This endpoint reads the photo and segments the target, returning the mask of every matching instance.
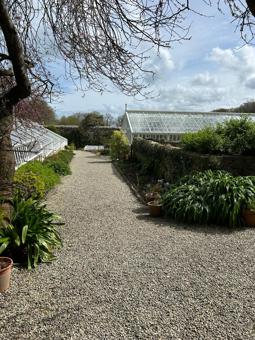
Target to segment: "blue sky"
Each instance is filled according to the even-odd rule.
[[[192,23],[190,32],[191,40],[173,45],[171,49],[161,49],[160,55],[152,54],[149,63],[150,68],[155,72],[155,79],[149,79],[154,98],[143,100],[123,95],[117,90],[110,93],[106,91],[102,94],[91,91],[84,93],[77,91],[72,82],[61,78],[61,84],[64,92],[57,101],[50,103],[55,109],[58,116],[71,114],[77,112],[87,112],[95,110],[104,113],[110,113],[116,116],[123,113],[126,104],[133,109],[155,109],[185,111],[208,111],[216,108],[237,106],[245,101],[255,99],[255,46],[244,46],[239,33],[228,10],[223,5],[224,15],[217,11],[217,8],[205,8],[212,18],[190,15],[188,21]],[[52,64],[52,71],[59,75],[64,73],[62,62]]]

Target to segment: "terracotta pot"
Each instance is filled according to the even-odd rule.
[[[9,288],[10,282],[11,273],[12,269],[13,263],[12,259],[7,257],[0,257],[0,292],[4,292],[5,291]]]
[[[152,202],[148,202],[149,212],[152,217],[158,217],[162,216],[162,204],[160,204],[154,201],[150,201]]]
[[[255,227],[255,211],[248,209],[243,209],[243,218],[245,222],[246,225],[250,227]]]

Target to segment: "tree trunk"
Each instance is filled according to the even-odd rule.
[[[253,16],[255,16],[255,5],[254,0],[246,0],[248,7]]]
[[[13,194],[13,180],[15,169],[15,161],[14,152],[12,146],[11,137],[10,135],[13,128],[13,121],[14,117],[11,111],[13,111],[13,107],[6,108],[0,106],[0,197],[1,201],[0,206],[0,223],[2,219],[2,225],[7,225],[10,221],[12,210],[12,206],[11,202]],[[3,114],[5,110],[9,110],[8,114]]]

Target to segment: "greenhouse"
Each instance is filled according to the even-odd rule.
[[[68,143],[67,139],[55,133],[41,125],[37,123],[29,121],[24,122],[20,121],[16,121],[15,126],[11,134],[12,145],[14,151],[16,164],[16,168],[32,160],[43,160],[48,156],[55,153],[64,148]]]
[[[195,132],[203,128],[215,126],[217,123],[221,123],[232,118],[239,118],[245,114],[230,112],[183,112],[157,111],[150,111],[126,110],[123,121],[122,126],[123,131],[125,132],[131,144],[135,136],[158,141],[162,141],[162,140],[176,143],[180,142],[181,135],[188,132]],[[252,113],[248,116],[255,121],[255,113]]]

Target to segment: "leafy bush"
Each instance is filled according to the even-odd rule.
[[[73,150],[63,150],[59,152],[54,156],[57,158],[67,163],[70,163],[73,158],[74,154]]]
[[[67,163],[65,164],[69,164],[71,161],[74,155],[74,154],[73,150],[66,149],[68,150],[62,150],[55,154],[47,158],[44,162],[45,163],[47,163],[49,161],[61,161]]]
[[[228,120],[214,128],[206,128],[199,131],[195,133],[188,133],[182,136],[182,144],[185,150],[198,152],[201,153],[215,154],[219,153],[228,154],[250,154],[255,155],[255,123],[248,117],[246,116],[239,119],[232,119]]]
[[[221,135],[217,134],[213,128],[206,128],[194,133],[188,133],[184,134],[182,138],[182,142],[184,149],[195,152],[203,153],[207,154],[208,153],[219,153],[223,150],[224,142],[224,137]]]
[[[114,131],[111,138],[110,143],[110,155],[113,160],[120,159],[122,160],[127,158],[130,152],[130,148],[128,139],[125,134],[121,131]]]
[[[224,136],[224,152],[230,154],[254,154],[255,146],[254,141],[255,143],[255,123],[249,118],[246,116],[240,119],[231,119],[223,123],[218,125],[215,131],[217,135],[221,135]]]
[[[47,158],[44,162],[47,166],[54,170],[58,175],[63,176],[71,174],[71,170],[69,164],[71,161],[74,155],[73,150],[67,149],[68,150],[63,150]]]
[[[71,144],[67,145],[66,150],[73,151],[77,148],[76,147],[74,143],[69,143]]]
[[[46,205],[38,203],[40,202],[31,198],[26,200],[22,199],[17,196],[14,200],[13,205],[14,209],[11,224],[5,227],[0,228],[0,254],[4,252],[4,255],[12,257],[14,261],[27,266],[30,269],[37,266],[39,262],[49,262],[56,258],[53,253],[54,248],[60,248],[62,245],[59,235],[54,226],[54,222],[58,216],[50,212],[46,209]]]
[[[39,161],[30,161],[16,170],[14,178],[15,189],[22,197],[26,198],[30,197],[37,198],[43,198],[47,192],[57,184],[60,180],[59,175],[51,168]]]
[[[173,217],[180,221],[191,223],[215,223],[230,226],[230,227],[243,225],[241,214],[242,209],[247,203],[255,198],[255,177],[235,177],[228,173],[223,171],[214,171],[208,170],[191,176],[185,176],[178,184],[173,186],[163,197],[163,205],[166,215]]]
[[[74,154],[72,150],[63,150],[49,157],[43,162],[37,161],[33,161],[29,162],[17,169],[14,178],[15,189],[18,194],[25,198],[33,197],[34,198],[43,198],[47,192],[60,182],[60,175],[66,175],[71,174],[69,164]]]
[[[57,174],[61,176],[65,176],[71,174],[71,172],[69,164],[61,160],[49,160],[45,162],[49,168],[53,169],[53,171]]]

